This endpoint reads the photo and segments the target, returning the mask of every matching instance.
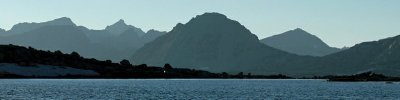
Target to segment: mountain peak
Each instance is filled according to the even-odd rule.
[[[290,30],[285,32],[281,34],[275,35],[273,36],[289,36],[297,38],[312,38],[310,37],[318,38],[318,37],[300,28],[295,28],[297,29]]]
[[[226,18],[228,17],[223,14],[215,12],[207,12],[201,15],[197,15],[196,17],[215,17]]]
[[[179,30],[179,28],[184,28],[189,29],[186,27],[192,27],[198,31],[201,31],[205,29],[208,30],[201,33],[207,33],[226,34],[231,34],[229,35],[236,34],[250,35],[245,33],[250,33],[251,35],[251,32],[241,24],[238,21],[230,19],[226,16],[220,13],[210,12],[208,12],[201,15],[198,15],[185,24],[181,24],[179,23],[174,27],[172,31],[177,30]],[[190,33],[198,33],[196,32],[187,32]],[[227,32],[228,30],[232,32]],[[239,32],[234,32],[234,31],[238,31]]]
[[[66,17],[60,17],[62,18],[58,18],[51,21],[49,21],[46,23],[57,25],[71,25],[75,26],[75,22],[74,24],[73,22],[70,18]]]
[[[150,33],[159,32],[163,32],[165,31],[160,31],[153,29],[148,30],[146,33]]]
[[[340,49],[330,47],[319,38],[313,34],[309,33],[304,30],[300,28],[295,28],[297,29],[287,31],[281,34],[276,35],[262,39],[261,42],[267,45],[281,50],[300,55],[320,56],[324,56],[332,53],[340,51]]]
[[[292,31],[306,31],[300,28],[297,28]]]
[[[225,15],[217,13],[204,13],[206,14],[198,15],[185,24],[178,23],[171,31],[146,44],[141,48],[132,56],[131,60],[135,61],[137,64],[160,65],[167,63],[173,64],[174,66],[181,67],[187,67],[211,70],[212,71],[237,71],[242,68],[247,70],[248,69],[242,66],[259,66],[264,64],[264,61],[271,61],[268,57],[270,54],[279,55],[287,55],[287,53],[267,46],[260,43],[256,35],[253,34],[246,28],[237,21],[227,18]],[[269,60],[259,60],[266,58]]]
[[[123,25],[127,25],[123,19],[118,20],[114,25],[117,24]]]
[[[130,26],[126,24],[124,20],[122,19],[119,20],[113,24],[106,27],[105,30],[106,30],[114,34],[122,34],[120,33],[124,32],[130,28]]]
[[[224,15],[220,13],[210,12],[208,12],[201,15],[198,15],[190,20],[193,21],[202,21],[200,22],[207,21],[211,21],[209,20],[213,21],[217,21],[224,20],[228,19],[227,16]]]
[[[137,28],[131,25],[126,24],[124,20],[122,19],[119,20],[115,23],[106,27],[105,30],[106,30],[112,34],[117,35],[119,35],[124,32],[128,30],[129,29],[135,30],[136,33],[140,35],[139,36],[145,35],[144,34],[144,32],[139,28]]]
[[[67,21],[71,21],[71,19],[67,17],[61,17],[53,20],[60,20]]]
[[[297,34],[306,34],[313,35],[309,33],[308,32],[300,28],[296,28],[296,29],[291,30],[284,33],[291,33],[294,34],[292,33]]]

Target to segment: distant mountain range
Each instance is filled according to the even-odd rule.
[[[84,57],[91,57],[102,60],[109,59],[116,61],[123,59],[128,59],[137,64],[147,64],[153,66],[161,66],[167,63],[180,68],[188,68],[205,70],[215,72],[221,72],[236,73],[241,72],[257,74],[282,74],[296,76],[333,75],[360,73],[370,71],[396,76],[400,76],[400,36],[397,36],[376,41],[360,43],[350,48],[342,49],[331,47],[326,44],[319,38],[299,28],[260,40],[246,28],[238,22],[230,19],[225,15],[217,13],[206,13],[193,18],[188,22],[184,24],[179,23],[169,32],[162,32],[155,30],[144,31],[131,25],[127,25],[122,19],[114,24],[109,26],[102,30],[92,30],[82,26],[76,26],[70,19],[65,17],[42,23],[21,23],[16,25],[9,31],[0,30],[1,37],[0,44],[13,44],[25,46],[31,46],[38,49],[55,51],[70,52],[76,51]]]
[[[274,46],[265,45],[258,41],[257,37],[236,21],[232,20],[221,14],[215,13],[205,13],[205,14],[197,16],[185,24],[178,24],[168,33],[145,45],[133,55],[132,60],[139,64],[160,65],[166,63],[180,67],[202,69],[212,71],[225,71],[235,73],[241,71],[246,72],[250,72],[258,74],[278,74],[278,73],[296,76],[331,75],[342,74],[348,74],[359,73],[369,71],[374,71],[392,75],[399,75],[400,67],[397,67],[400,60],[400,54],[395,52],[400,51],[397,49],[400,45],[397,41],[399,36],[374,42],[370,42],[362,43],[348,49],[340,51],[340,49],[330,47],[324,43],[318,38],[308,33],[301,29],[297,29],[283,33],[260,41]],[[283,45],[279,49],[277,44]],[[310,56],[300,56],[302,55],[312,55]],[[323,56],[321,57],[312,57],[314,56]],[[277,49],[272,47],[277,46]]]
[[[138,64],[146,64],[158,66],[166,63],[170,63],[174,66],[188,68],[193,68],[218,72],[223,71],[234,72],[238,72],[242,71],[247,72],[255,72],[259,74],[265,74],[264,71],[271,69],[280,69],[278,65],[290,62],[297,62],[302,58],[307,59],[312,57],[304,57],[288,53],[265,45],[259,42],[258,38],[242,25],[239,22],[229,19],[224,15],[217,13],[205,13],[205,14],[197,16],[185,24],[177,24],[168,34],[161,36],[155,40],[147,44],[136,52],[133,56],[132,61],[134,61]]]
[[[135,27],[131,25],[127,25],[124,20],[120,20],[114,24],[106,27],[104,30],[92,30],[82,26],[76,26],[72,21],[72,20],[66,17],[63,17],[55,20],[39,23],[20,23],[13,26],[11,30],[5,31],[0,32],[1,36],[0,44],[13,44],[25,46],[29,46],[40,49],[45,50],[52,50],[50,51],[60,50],[63,52],[70,52],[75,51],[79,52],[82,56],[86,57],[99,59],[103,60],[110,59],[114,61],[118,61],[129,58],[135,51],[146,43],[167,32],[161,32],[154,30],[149,31],[151,34],[147,34],[140,29]]]
[[[341,49],[336,48],[332,47],[329,46],[316,36],[313,35],[299,28],[292,30],[276,35],[262,39],[261,42],[267,45],[281,50],[300,55],[320,56],[324,56],[330,54],[340,51]]]
[[[131,25],[127,25],[124,20],[120,19],[120,20],[112,25],[106,27],[105,30],[109,32],[114,35],[119,35],[123,33],[128,30],[131,30],[131,32],[136,33],[137,33],[138,36],[143,36],[145,33],[139,28],[137,28]]]

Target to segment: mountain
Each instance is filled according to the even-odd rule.
[[[168,32],[153,30],[155,29],[150,29],[152,30],[147,31],[145,35],[141,37],[141,39],[143,43],[147,43],[152,41],[160,36],[161,36],[167,33]]]
[[[102,45],[97,44],[88,37],[88,33],[91,32],[95,34],[100,34],[102,33],[90,30],[85,27],[81,26],[77,26],[68,18],[64,17],[60,18],[46,22],[38,23],[33,23],[25,24],[27,23],[22,23],[15,25],[11,31],[18,32],[15,30],[21,30],[21,28],[28,27],[30,28],[25,29],[23,33],[17,33],[5,36],[0,36],[0,44],[12,44],[24,46],[28,46],[36,48],[42,50],[47,50],[54,51],[59,50],[63,52],[71,52],[75,51],[80,53],[85,57],[101,59],[103,60],[108,59],[117,59],[115,58],[111,58],[107,54],[112,52],[112,48],[108,48]]]
[[[0,44],[13,44],[25,46],[29,46],[43,50],[57,51],[58,50],[69,53],[75,51],[84,57],[94,58],[102,60],[109,59],[116,62],[127,58],[137,64],[146,64],[160,66],[168,63],[175,67],[201,69],[216,72],[223,72],[236,73],[240,72],[269,75],[274,74],[282,74],[292,76],[336,75],[361,73],[370,71],[380,73],[396,76],[400,76],[400,65],[399,61],[400,57],[400,36],[397,36],[376,41],[360,43],[352,47],[333,52],[327,53],[327,51],[335,49],[330,47],[324,43],[317,37],[301,29],[296,29],[261,40],[261,41],[245,27],[238,22],[218,13],[206,13],[195,17],[185,24],[178,23],[169,33],[155,30],[150,30],[145,33],[139,29],[127,24],[121,20],[103,30],[94,30],[81,26],[76,26],[70,19],[65,17],[46,22],[38,23],[23,23],[15,25],[12,29],[8,31],[0,30],[0,32],[6,32],[6,34],[13,31],[11,35],[4,36],[0,36]],[[301,54],[277,47],[266,45],[262,43],[265,39],[265,44],[272,43],[279,44],[285,47],[296,48],[295,50],[312,51]],[[0,61],[9,53],[2,51],[0,54]],[[54,64],[72,63],[67,61],[56,61]],[[19,54],[18,57],[27,56],[27,57],[36,56],[28,54]],[[61,58],[51,58],[45,59],[48,64],[52,59],[59,59]],[[52,66],[44,66],[44,68],[53,68],[57,69],[61,68]],[[15,50],[11,55],[20,52]],[[96,69],[105,71],[108,69]],[[89,65],[78,65],[82,67]],[[21,59],[25,61],[28,59]],[[18,62],[21,60],[14,60]]]
[[[131,60],[138,64],[161,65],[168,63],[174,66],[180,67],[202,69],[210,71],[221,72],[225,71],[230,72],[250,72],[260,74],[270,74],[275,73],[279,70],[283,70],[289,68],[287,62],[291,62],[291,64],[299,63],[301,59],[311,59],[314,57],[303,56],[299,56],[282,51],[265,45],[259,42],[258,38],[242,25],[239,22],[229,19],[224,15],[217,13],[204,13],[206,14],[199,15],[191,19],[188,23],[184,24],[179,23],[168,33],[159,37],[153,41],[146,44],[134,54]]]
[[[52,50],[50,51],[60,50],[63,52],[70,52],[75,51],[81,54],[82,56],[90,58],[94,58],[102,60],[111,60],[117,62],[123,59],[128,59],[138,48],[142,47],[144,43],[151,41],[157,37],[163,34],[163,32],[152,30],[148,31],[149,34],[145,34],[142,30],[133,26],[125,24],[124,20],[120,20],[114,24],[109,26],[105,29],[101,30],[95,30],[89,29],[83,26],[77,26],[70,19],[66,17],[55,19],[50,21],[38,23],[21,23],[14,25],[10,31],[5,31],[4,35],[0,29],[0,44],[13,44],[25,46],[29,46],[37,48],[43,50]]]
[[[129,29],[134,30],[139,36],[143,36],[145,33],[139,28],[137,28],[131,25],[127,25],[124,20],[120,19],[119,21],[111,25],[106,27],[105,30],[109,32],[114,35],[119,35],[124,32],[128,30]]]
[[[104,41],[107,41],[109,38],[114,37],[116,36],[114,35],[109,32],[105,30],[95,30],[89,29],[83,26],[78,26],[77,28],[79,29],[86,34],[86,36],[92,41],[90,42],[97,43]]]
[[[374,72],[383,73],[387,75],[400,76],[400,67],[399,69],[400,63],[400,35],[397,36],[379,40],[379,41],[366,42],[358,44],[346,50],[323,57],[315,61],[313,65],[316,65],[320,67],[320,72],[325,72],[329,74],[350,74],[366,72],[370,71]]]
[[[75,26],[63,25],[55,25],[51,26],[44,26],[40,28],[24,33],[5,37],[2,37],[1,42],[3,44],[12,44],[25,46],[29,46],[40,49],[45,50],[50,50],[54,51],[56,50],[60,50],[64,52],[81,51],[82,51],[82,48],[90,46],[90,41],[85,35],[82,31],[78,30]]]
[[[141,42],[139,34],[137,34],[136,30],[132,29],[129,29],[127,30],[119,35],[119,36],[116,37],[114,41],[118,43],[116,44],[129,45],[127,46],[132,45],[140,47],[143,45],[142,40]]]
[[[0,36],[6,35],[6,30],[0,28]]]
[[[109,51],[105,54],[103,55],[107,55],[108,58],[114,58],[111,60],[118,61],[119,61],[123,59],[127,59],[138,49],[143,46],[144,43],[141,40],[141,36],[140,38],[135,29],[129,29],[119,35],[112,37],[109,38],[105,41],[103,41],[99,43],[98,44],[105,48],[109,49]]]
[[[99,61],[95,59],[88,59],[81,57],[78,53],[74,52],[69,54],[65,54],[59,51],[52,52],[46,51],[37,50],[33,48],[29,47],[29,48],[19,46],[11,45],[0,45],[0,72],[1,70],[0,77],[4,77],[1,75],[5,72],[8,74],[15,74],[24,77],[76,77],[74,76],[81,77],[125,77],[132,76],[133,69],[132,65],[112,63],[111,61]]]
[[[41,23],[20,23],[13,26],[9,32],[10,35],[15,34],[19,34],[34,30],[40,28],[44,26],[55,25],[63,25],[72,26],[76,26],[72,21],[71,19],[66,17],[61,17],[63,18],[54,19],[54,20]]]
[[[59,51],[52,52],[48,51],[37,50],[34,48],[28,47],[28,48],[19,46],[11,45],[0,45],[0,78],[104,78],[108,79],[113,78],[178,78],[243,78],[245,75],[234,75],[211,73],[206,71],[190,69],[176,68],[168,64],[163,67],[159,67],[143,65],[132,65],[129,61],[125,60],[118,63],[113,63],[109,60],[105,61],[101,61],[94,59],[88,59],[80,56],[80,54],[73,52],[69,54],[65,54]],[[262,76],[258,75],[253,77],[251,76],[245,76],[248,78],[290,78],[282,75]]]
[[[341,49],[336,48],[332,47],[329,46],[316,36],[309,33],[299,28],[292,30],[276,35],[262,39],[261,42],[267,45],[281,50],[300,55],[320,56],[324,56],[330,54],[340,51]]]
[[[7,32],[5,30],[0,28],[0,33],[2,33]]]

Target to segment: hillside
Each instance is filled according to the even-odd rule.
[[[95,30],[89,29],[83,26],[77,26],[71,19],[66,17],[55,19],[50,21],[37,23],[21,23],[14,25],[11,30],[2,32],[0,29],[0,44],[12,44],[24,46],[30,46],[42,50],[49,50],[54,51],[58,50],[69,53],[75,51],[81,54],[82,56],[90,58],[94,58],[102,60],[111,60],[117,62],[123,59],[127,59],[139,48],[143,46],[143,44],[149,42],[162,35],[165,32],[161,32],[154,30],[147,32],[150,34],[145,34],[142,30],[131,25],[127,25],[124,20],[120,20],[113,24],[108,26],[104,29],[100,30]]]
[[[340,49],[332,47],[329,46],[316,36],[309,33],[299,28],[292,30],[276,35],[262,39],[261,42],[267,45],[281,50],[300,55],[319,56],[323,56],[331,54],[340,51]]]
[[[311,59],[313,57],[299,56],[275,49],[260,43],[256,35],[252,34],[251,32],[238,22],[227,18],[226,16],[218,13],[205,13],[205,14],[197,16],[185,24],[179,24],[174,27],[173,30],[166,34],[147,44],[136,52],[131,60],[138,64],[146,64],[159,66],[165,63],[169,63],[174,66],[185,68],[193,68],[206,70],[216,72],[222,71],[231,72],[250,72],[260,74],[271,74],[285,70],[294,70],[298,66],[288,66],[285,63],[291,62],[296,63],[306,59]]]
[[[333,73],[340,74],[350,74],[366,72],[373,71],[371,72],[382,73],[389,75],[400,76],[399,71],[400,73],[400,67],[399,69],[400,63],[400,36],[395,36],[377,41],[365,42],[358,44],[346,50],[333,54],[323,57],[314,62],[317,65],[321,68],[321,72]]]
[[[144,65],[132,65],[126,60],[122,61],[119,63],[113,63],[109,60],[105,61],[101,61],[94,59],[89,59],[81,57],[78,53],[74,52],[70,54],[65,54],[59,51],[54,52],[37,50],[33,48],[29,47],[29,48],[19,46],[9,45],[0,45],[0,78],[212,78],[223,77],[219,74],[198,70],[174,68],[168,64],[165,65],[164,68],[160,67],[155,67]]]

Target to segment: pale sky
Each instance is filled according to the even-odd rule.
[[[207,12],[218,12],[224,14],[230,18],[238,21],[259,37],[260,39],[297,28],[301,28],[319,37],[329,45],[336,47],[350,46],[362,42],[375,40],[393,36],[400,35],[400,0],[0,0],[0,28],[8,30],[15,24],[22,22],[42,22],[62,17],[69,17],[77,24],[93,29],[102,29],[109,25],[114,23],[120,19],[124,19],[126,23],[141,28],[145,31],[152,29],[164,31],[169,31],[178,23],[185,23],[195,16]]]

